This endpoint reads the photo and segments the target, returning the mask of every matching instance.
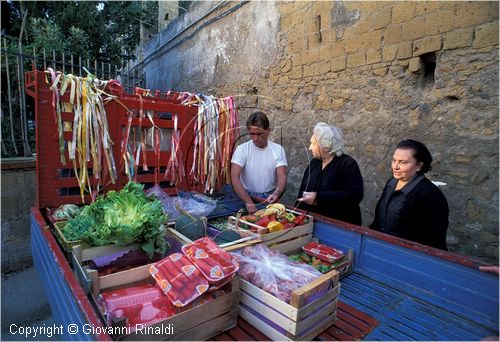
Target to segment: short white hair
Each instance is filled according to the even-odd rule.
[[[344,145],[342,134],[340,130],[336,127],[323,122],[318,122],[315,126],[313,130],[313,135],[316,139],[319,146],[327,151],[332,155],[339,157],[343,155]]]

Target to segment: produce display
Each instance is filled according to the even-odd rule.
[[[341,250],[324,245],[317,242],[311,242],[302,247],[303,252],[290,255],[289,259],[299,263],[307,264],[312,266],[322,273],[326,273],[332,270],[339,270],[342,275],[343,270],[347,270],[351,262],[345,253]]]
[[[305,215],[296,215],[290,212],[287,212],[285,206],[279,203],[269,204],[265,209],[262,209],[251,215],[240,216],[241,223],[238,223],[239,227],[249,229],[250,231],[262,234],[274,232],[283,230],[306,224],[308,223],[308,217]],[[259,229],[251,225],[244,225],[245,222],[253,223],[255,225],[265,228],[265,229]]]
[[[298,263],[291,260],[285,255],[275,250],[271,250],[262,244],[252,246],[248,246],[239,251],[231,253],[235,259],[240,265],[239,276],[256,286],[283,301],[289,303],[293,291],[306,285],[322,274],[313,267],[308,265]]]
[[[208,290],[209,285],[207,279],[201,274],[200,270],[193,265],[186,256],[180,253],[175,253],[151,265],[149,271],[151,275],[174,306],[179,307],[183,307],[190,303]]]
[[[321,244],[317,242],[311,242],[306,245],[302,247],[303,251],[309,255],[330,263],[333,263],[342,258],[344,255],[343,251]]]
[[[100,246],[112,244],[123,245],[138,243],[145,252],[151,257],[157,252],[163,255],[167,249],[167,244],[164,238],[165,230],[164,224],[168,221],[163,211],[161,203],[153,197],[146,196],[143,191],[143,185],[129,181],[121,191],[109,191],[106,196],[99,196],[95,202],[84,207],[80,214],[67,222],[62,231],[67,240],[81,240],[91,246]]]

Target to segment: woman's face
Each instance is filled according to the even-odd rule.
[[[309,149],[312,153],[313,158],[318,159],[322,159],[322,156],[324,156],[326,152],[319,146],[317,139],[314,135],[312,135],[310,140],[310,144]]]
[[[406,182],[410,180],[421,168],[423,164],[422,162],[418,162],[413,155],[413,149],[396,149],[393,155],[391,169],[392,167],[393,177],[400,181]]]

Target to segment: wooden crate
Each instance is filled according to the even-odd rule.
[[[212,300],[207,303],[192,308],[159,322],[149,326],[147,333],[141,332],[134,332],[130,334],[117,336],[112,336],[116,339],[123,340],[144,340],[148,341],[157,340],[184,340],[188,341],[205,340],[237,326],[238,306],[240,296],[239,285],[239,278],[235,277],[232,282],[224,286],[225,294]],[[149,264],[141,267],[134,269],[116,273],[104,277],[104,281],[100,282],[100,291],[135,283],[146,283],[150,282],[154,283],[154,279],[148,273]],[[125,320],[115,319],[112,325],[114,331],[125,331],[120,327],[125,327]],[[97,302],[94,295],[93,300]],[[104,316],[104,312],[100,313]]]
[[[81,245],[73,246],[73,250],[70,256],[75,273],[86,293],[90,292],[95,296],[103,289],[115,286],[127,284],[147,278],[149,275],[149,267],[153,262],[127,270],[107,275],[99,276],[97,270],[88,268],[88,262],[94,258],[112,254],[127,250],[137,249],[140,247],[136,244],[123,246],[110,245],[106,246],[83,249]],[[167,227],[167,237],[173,237],[182,244],[185,243],[177,237],[170,233]]]
[[[311,239],[314,226],[313,216],[309,215],[306,215],[308,219],[308,223],[306,224],[279,231],[268,233],[266,228],[257,225],[238,218],[234,216],[230,216],[228,219],[228,229],[233,229],[244,233],[245,229],[240,228],[240,223],[256,229],[259,236],[260,234],[260,239],[265,245],[270,247],[276,244],[284,242],[300,240]],[[301,213],[290,209],[286,209],[287,212],[296,215],[301,215]],[[253,233],[247,230],[247,234],[253,234]]]
[[[320,242],[317,238],[307,236],[297,239],[289,241],[283,241],[279,243],[273,245],[268,247],[271,249],[277,250],[286,255],[290,255],[302,252],[302,246],[304,246],[310,242]],[[348,249],[346,257],[343,262],[333,268],[332,271],[334,270],[339,272],[339,277],[340,279],[352,273],[354,268],[354,249]],[[328,274],[330,271],[324,274]]]
[[[290,304],[280,300],[272,295],[240,278],[240,287],[241,295],[239,309],[240,316],[273,340],[311,340],[335,322],[338,297],[340,289],[338,272],[333,271],[319,277],[310,283],[292,293]],[[317,295],[318,289],[326,285],[328,291],[318,298],[312,296]]]
[[[254,236],[250,236],[242,237],[241,239],[220,245],[218,246],[222,249],[227,252],[233,251],[249,246],[254,245],[261,242],[260,238],[254,234]],[[194,241],[184,235],[180,232],[174,229],[175,228],[168,227],[167,230],[185,244],[189,244]]]

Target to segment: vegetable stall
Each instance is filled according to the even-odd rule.
[[[83,78],[49,70],[26,73],[26,92],[35,99],[37,127],[37,206],[32,209],[32,249],[35,266],[41,277],[56,321],[64,326],[75,325],[80,329],[75,333],[64,330],[63,339],[89,340],[126,339],[155,340],[269,340],[355,340],[362,339],[471,340],[498,335],[498,277],[477,271],[477,261],[278,204],[260,207],[255,215],[245,214],[243,204],[228,187],[230,159],[238,134],[238,113],[232,96],[222,99],[200,94],[154,91],[137,88],[134,94],[125,94],[117,81],[102,81],[90,76]]]

